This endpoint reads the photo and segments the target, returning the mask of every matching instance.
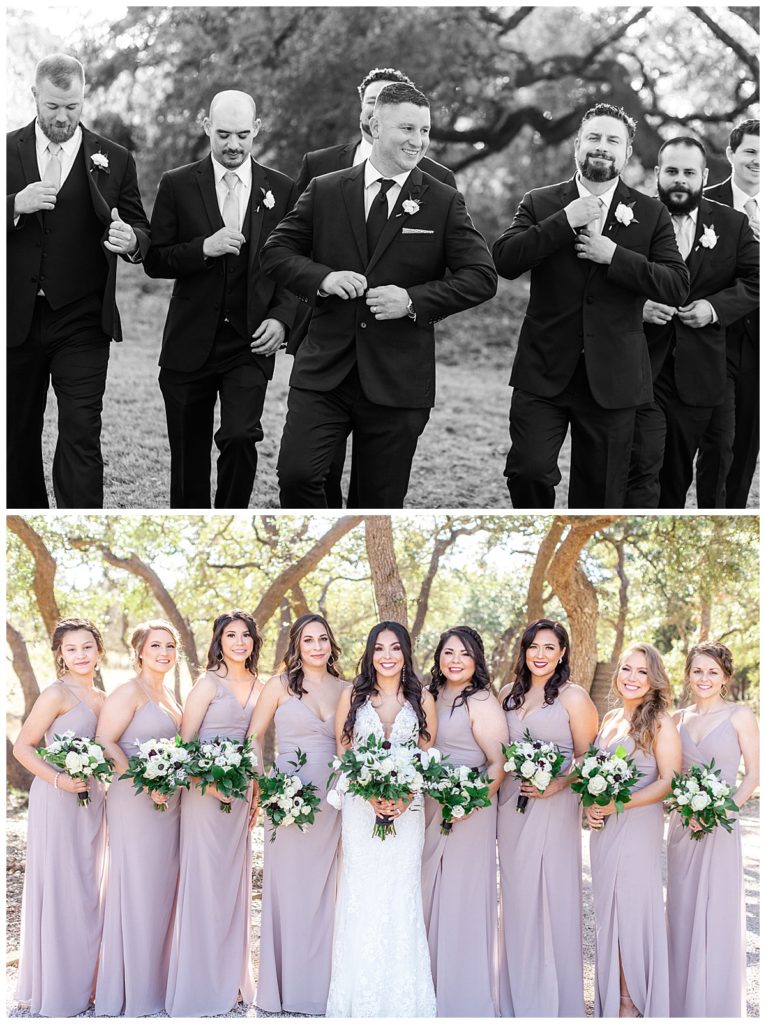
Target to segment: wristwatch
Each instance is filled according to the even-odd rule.
[[[412,299],[410,298],[407,304],[407,316],[414,321],[416,320],[416,314],[413,303]]]

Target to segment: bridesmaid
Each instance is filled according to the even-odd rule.
[[[108,696],[100,717],[96,737],[114,761],[116,773],[105,804],[109,836],[104,928],[95,1004],[95,1016],[140,1016],[163,1012],[178,873],[180,797],[135,792],[132,781],[116,778],[128,768],[128,758],[138,752],[138,744],[150,739],[175,737],[181,725],[181,709],[163,682],[176,663],[178,638],[171,624],[158,619],[136,627],[130,640],[138,673]],[[158,813],[153,803],[168,804],[164,813]]]
[[[544,793],[509,776],[500,789],[498,816],[498,848],[501,888],[499,983],[501,1016],[584,1016],[582,923],[581,813],[578,798],[569,788],[572,759],[583,754],[596,737],[599,715],[586,691],[570,680],[570,647],[568,634],[560,623],[544,618],[529,625],[523,633],[513,681],[499,692],[512,743],[522,740],[527,729],[536,740],[554,743],[566,754],[561,776],[552,781]],[[524,815],[515,811],[519,794],[529,798]]]
[[[437,1004],[437,1015],[449,1017],[497,1017],[498,1011],[496,974],[497,944],[497,892],[495,843],[497,810],[496,794],[503,777],[502,744],[509,739],[503,712],[493,691],[480,634],[468,626],[458,626],[442,633],[435,651],[430,690],[436,701],[438,748],[453,764],[486,770],[491,780],[489,795],[493,804],[454,821],[450,836],[441,835],[441,808],[431,797],[426,799],[422,881],[424,912]]]
[[[252,857],[249,826],[250,799],[222,798],[233,805],[228,815],[220,810],[221,797],[215,787],[207,787],[204,795],[193,785],[181,798],[180,863],[178,892],[165,1007],[170,1016],[208,1016],[228,1014],[240,998],[246,1005],[253,1002],[255,992],[250,963],[250,922]],[[196,682],[185,703],[181,732],[183,741],[220,739],[243,740],[263,684],[258,678],[258,658],[262,643],[255,620],[246,612],[237,610],[219,615],[214,621],[205,674]]]
[[[614,804],[587,807],[584,814],[591,829],[591,867],[596,924],[595,1016],[652,1017],[669,1016],[668,946],[662,891],[661,852],[664,820],[662,802],[670,790],[671,778],[681,767],[681,741],[668,712],[671,688],[660,654],[651,644],[633,644],[621,656],[613,680],[613,690],[623,703],[621,707],[606,713],[595,744],[610,755],[622,744],[642,774],[623,812],[616,816]]]
[[[736,818],[732,834],[719,827],[712,833],[694,842],[676,814],[672,814],[668,838],[668,892],[667,907],[670,961],[670,1014],[675,1017],[744,1017],[746,1013],[745,986],[745,913],[740,823]],[[732,799],[741,808],[753,793],[759,781],[759,733],[756,717],[750,708],[724,699],[733,673],[732,653],[721,643],[701,643],[689,650],[684,677],[694,703],[673,716],[681,735],[684,773],[694,764],[708,764],[713,758],[723,781],[736,788]],[[737,788],[737,771],[744,757],[745,775]]]
[[[265,823],[259,979],[256,1002],[259,1009],[273,1013],[325,1014],[329,986],[341,817],[324,802],[330,762],[335,754],[335,710],[344,684],[337,669],[340,650],[329,625],[323,616],[312,613],[299,617],[291,626],[283,672],[268,680],[250,723],[250,733],[260,746],[271,721],[275,723],[278,754],[276,766],[279,771],[295,771],[290,764],[298,747],[307,755],[307,764],[299,770],[302,781],[315,783],[323,802],[313,824],[304,833],[293,827],[280,827],[273,843],[268,818]]]
[[[40,694],[22,727],[13,749],[14,757],[35,776],[30,789],[26,870],[23,893],[19,974],[16,998],[35,1014],[51,1017],[73,1016],[86,1011],[93,997],[103,917],[102,895],[106,839],[103,783],[74,780],[37,756],[36,747],[52,743],[55,735],[71,729],[76,736],[93,738],[105,694],[94,688],[95,673],[104,648],[100,631],[87,619],[73,618],[61,620],[54,629],[51,644],[60,677]],[[81,808],[76,794],[89,790],[90,805]]]

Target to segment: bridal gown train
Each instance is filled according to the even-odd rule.
[[[383,840],[373,837],[374,813],[369,802],[347,793],[342,800],[342,868],[339,897],[336,914],[331,978],[326,1017],[435,1017],[436,1003],[424,922],[421,892],[421,861],[424,839],[423,802],[417,801],[396,820],[396,835]],[[399,711],[388,738],[393,746],[417,747],[418,721],[414,711],[408,702]],[[371,733],[381,740],[385,738],[382,722],[368,700],[358,711],[354,729],[354,746],[364,743]]]

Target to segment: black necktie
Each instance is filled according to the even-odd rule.
[[[378,241],[387,221],[389,213],[386,194],[389,188],[394,184],[394,180],[381,178],[379,191],[373,200],[368,215],[366,225],[368,258],[371,258],[377,246]]]

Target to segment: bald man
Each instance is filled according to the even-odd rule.
[[[296,197],[293,179],[252,159],[251,149],[261,125],[252,96],[231,90],[216,94],[202,126],[210,141],[210,154],[200,161],[164,172],[152,213],[152,244],[143,264],[149,277],[175,279],[162,341],[159,381],[165,405],[171,457],[170,506],[174,508],[209,508],[211,504],[211,452],[216,401],[220,398],[220,427],[213,437],[219,452],[214,508],[248,508],[257,466],[256,443],[262,439],[261,415],[276,351],[286,343],[287,331],[294,318],[296,299],[260,272],[260,250],[267,237],[293,205]]]

